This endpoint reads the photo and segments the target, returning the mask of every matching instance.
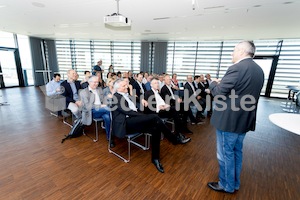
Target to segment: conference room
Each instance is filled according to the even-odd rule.
[[[93,0],[53,1],[39,0],[26,1],[16,0],[12,1],[0,1],[0,168],[0,199],[191,199],[300,199],[300,156],[299,116],[300,62],[300,28],[298,24],[300,2],[281,0],[246,1],[170,0]],[[190,84],[193,95],[198,89],[196,83],[199,77],[207,84],[204,90],[210,98],[218,95],[219,89],[228,83],[230,72],[245,59],[234,60],[238,48],[249,48],[241,41],[249,41],[255,45],[255,55],[247,54],[246,59],[251,60],[252,66],[259,66],[260,76],[252,76],[252,81],[238,85],[253,87],[260,81],[261,88],[252,89],[259,92],[254,118],[248,119],[255,128],[247,129],[243,143],[243,160],[239,185],[232,191],[222,184],[221,158],[217,147],[220,141],[216,120],[237,124],[239,119],[234,118],[232,113],[224,118],[225,111],[209,112],[210,102],[213,109],[218,109],[218,101],[206,102],[206,109],[198,113],[193,106],[188,105],[190,113],[179,113],[189,131],[183,132],[177,141],[170,142],[166,134],[160,134],[159,164],[153,162],[153,137],[149,132],[137,133],[136,141],[143,144],[142,148],[123,138],[114,138],[114,147],[110,145],[109,133],[102,118],[92,120],[91,125],[85,126],[82,136],[60,142],[71,131],[77,120],[65,103],[64,88],[60,88],[54,99],[46,93],[46,85],[55,80],[56,74],[60,75],[60,81],[69,83],[69,73],[72,69],[79,75],[76,79],[89,89],[93,72],[101,81],[101,88],[113,96],[118,92],[111,81],[128,79],[129,89],[135,89],[130,81],[139,84],[135,78],[143,74],[143,84],[153,87],[147,77],[153,77],[160,85],[158,92],[166,85],[163,78],[170,76],[177,102]],[[173,119],[161,119],[172,133],[181,132]],[[128,159],[128,146],[130,144],[130,159]],[[122,160],[112,152],[127,159]],[[198,120],[193,123],[192,114]],[[239,78],[250,76],[250,72]],[[144,106],[144,101],[140,98],[140,104]],[[189,85],[189,75],[193,79]],[[196,98],[203,98],[197,93]],[[114,114],[111,118],[114,124]]]

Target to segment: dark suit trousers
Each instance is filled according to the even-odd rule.
[[[182,120],[181,117],[180,119],[179,112],[176,111],[174,106],[173,108],[172,106],[171,106],[169,111],[163,110],[162,110],[158,113],[159,117],[164,118],[172,118],[174,119],[175,127],[176,132],[180,132],[184,131],[187,127],[186,121],[186,117],[184,115]]]
[[[131,117],[126,118],[126,132],[129,133],[137,133],[135,132],[150,133],[152,136],[151,142],[152,148],[152,159],[159,159],[160,151],[160,147],[161,129],[159,125],[158,124],[160,123],[159,120],[161,121],[157,115],[155,114],[151,114],[147,115],[143,115]]]

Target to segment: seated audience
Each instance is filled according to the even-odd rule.
[[[206,84],[206,87],[207,89],[212,81],[211,76],[209,73],[205,75],[206,81],[205,80]]]
[[[211,77],[211,75],[210,74],[206,74],[205,77],[206,77],[206,81],[202,76],[201,81],[203,84],[204,82],[205,90],[206,94],[210,96],[207,96],[206,99],[208,103],[209,101],[209,106],[211,107],[207,107],[207,116],[211,116],[212,115],[213,107],[213,97],[210,91],[209,87],[211,82],[212,82]],[[207,99],[208,98],[210,99]]]
[[[103,80],[100,72],[96,72],[96,76],[98,77],[98,87],[105,88],[106,86],[105,82]]]
[[[63,92],[62,95],[66,97],[66,105],[67,109],[71,110],[71,111],[74,115],[77,118],[81,117],[81,112],[79,111],[80,105],[81,107],[81,102],[79,99],[79,93],[78,93],[81,88],[80,82],[75,80],[76,78],[76,71],[72,69],[69,69],[67,73],[68,78],[60,84],[63,88]]]
[[[133,85],[133,89],[135,89],[136,97],[136,102],[139,103],[140,103],[141,99],[143,99],[143,96],[146,90],[145,86],[142,82],[143,78],[143,74],[142,73],[138,73],[140,74],[137,74],[137,80],[133,83],[132,87]]]
[[[145,85],[146,91],[149,91],[151,88],[150,82],[152,81],[153,77],[154,76],[150,74],[147,78],[147,81]]]
[[[88,81],[91,76],[91,75],[90,71],[85,71],[84,74],[84,78],[81,82],[81,88],[83,89],[87,87],[88,87]]]
[[[160,90],[164,85],[164,74],[160,74],[158,78],[159,80],[159,84]]]
[[[153,79],[151,82],[151,90],[147,91],[145,94],[145,99],[148,103],[148,105],[145,109],[145,113],[147,114],[151,113],[153,114],[157,113],[159,117],[164,118],[172,118],[174,119],[175,127],[175,133],[178,139],[179,142],[183,144],[188,142],[189,140],[190,142],[190,138],[188,138],[181,133],[185,132],[189,132],[190,133],[191,131],[187,129],[186,125],[186,121],[185,124],[180,117],[174,106],[170,106],[170,105],[165,103],[165,102],[162,98],[159,93],[159,86],[158,79]]]
[[[128,71],[128,76],[130,84],[131,84],[132,86],[135,81],[133,73],[130,71]]]
[[[166,74],[164,79],[165,85],[161,88],[161,92],[160,93],[164,101],[167,101],[165,102],[170,103],[171,106],[176,106],[176,104],[179,104],[179,111],[182,116],[183,121],[185,122],[187,121],[187,117],[189,117],[192,124],[200,124],[203,122],[196,120],[196,119],[191,110],[191,109],[184,110],[184,104],[183,100],[174,94],[175,90],[172,86],[170,76],[167,74]],[[185,127],[188,125],[184,124]],[[192,133],[191,131],[187,133]]]
[[[129,95],[133,96],[133,86],[130,84],[129,79],[130,78],[124,78],[122,79],[126,82],[127,88]]]
[[[159,172],[163,173],[164,171],[162,164],[160,162],[160,142],[161,132],[163,132],[167,139],[169,139],[173,144],[177,144],[177,139],[165,125],[161,120],[156,114],[145,114],[138,112],[135,104],[131,101],[130,97],[127,92],[127,83],[123,80],[117,80],[114,85],[114,90],[116,91],[114,94],[112,110],[112,121],[113,119],[112,128],[112,134],[117,137],[124,138],[126,134],[134,133],[139,132],[144,132],[152,134],[151,142],[152,146],[152,162],[155,166]],[[143,100],[140,102],[144,105],[147,105],[147,101]]]
[[[57,73],[55,73],[52,80],[46,84],[46,92],[47,96],[51,96],[61,94],[61,90],[60,85],[62,81],[61,80],[61,75]]]
[[[107,86],[104,90],[103,88],[104,103],[108,105],[109,106],[111,106],[113,95],[114,91],[113,90],[113,86],[115,81],[116,80],[112,78],[108,78],[107,81]]]
[[[172,88],[176,90],[179,90],[179,83],[177,79],[177,75],[175,72],[172,76],[171,83]]]
[[[186,90],[188,95],[187,97],[191,98],[195,98],[196,102],[196,105],[195,102],[189,102],[189,105],[190,109],[194,109],[196,110],[195,113],[196,116],[194,117],[197,117],[199,112],[201,112],[203,109],[200,102],[198,101],[201,97],[198,95],[197,94],[193,81],[193,79],[191,75],[188,75],[187,77],[187,81],[184,86],[185,92]],[[199,118],[198,120],[198,124],[201,124],[201,122],[203,123]]]
[[[94,76],[92,76],[88,81],[89,84],[88,87],[80,91],[80,96],[82,103],[82,123],[85,125],[91,125],[92,121],[92,118],[103,118],[105,126],[107,140],[109,139],[110,127],[111,122],[110,117],[110,109],[107,105],[102,102],[104,102],[104,98],[102,89],[98,87],[98,77]]]
[[[122,74],[121,71],[118,71],[117,74],[117,79],[121,79],[122,78]]]
[[[110,65],[108,69],[108,72],[112,72],[110,73],[114,72],[114,68],[113,65]]]
[[[202,77],[204,81],[204,77],[203,75],[201,76],[196,75],[195,77],[194,75],[194,80],[193,84],[195,89],[196,89],[197,94],[198,94],[196,98],[197,98],[197,100],[201,106],[202,108],[202,110],[199,110],[197,113],[196,119],[197,118],[205,118],[203,113],[206,108],[206,94],[204,85],[202,83]]]
[[[143,73],[143,78],[142,83],[145,84],[149,81],[147,79],[149,75],[149,74],[150,73],[147,72]]]

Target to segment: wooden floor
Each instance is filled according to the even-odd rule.
[[[0,102],[5,101],[9,102],[10,106],[0,106],[0,199],[6,200],[17,199],[110,199],[210,199],[264,199],[293,200],[300,199],[300,136],[284,130],[272,124],[268,119],[270,113],[282,112],[280,105],[280,100],[261,98],[259,105],[257,125],[257,130],[247,134],[244,144],[244,158],[241,179],[241,187],[239,191],[231,195],[212,191],[207,186],[207,182],[218,180],[218,167],[215,144],[216,142],[215,131],[206,118],[206,125],[189,126],[195,132],[191,136],[192,140],[189,144],[175,146],[164,139],[161,143],[161,161],[166,169],[164,174],[159,173],[150,162],[151,152],[133,148],[131,163],[125,163],[108,152],[104,132],[101,128],[100,140],[95,143],[89,138],[85,136],[68,140],[61,144],[61,139],[70,131],[69,127],[63,124],[60,119],[51,116],[45,108],[44,96],[40,89],[35,87],[0,89]],[[94,124],[84,132],[94,134]],[[119,150],[126,148],[119,143]]]

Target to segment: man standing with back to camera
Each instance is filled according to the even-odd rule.
[[[216,191],[231,193],[240,189],[240,176],[242,165],[242,153],[243,141],[247,132],[255,130],[256,116],[257,106],[259,97],[264,81],[264,74],[262,69],[252,60],[255,53],[255,45],[250,41],[242,41],[236,45],[232,54],[232,59],[233,65],[229,67],[222,80],[217,79],[212,82],[209,87],[216,103],[214,112],[212,113],[211,124],[216,128],[217,142],[217,157],[219,164],[219,182],[209,182],[207,186]]]

